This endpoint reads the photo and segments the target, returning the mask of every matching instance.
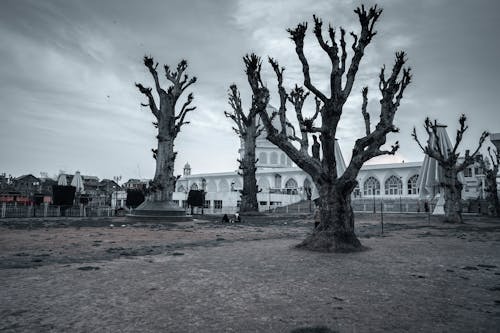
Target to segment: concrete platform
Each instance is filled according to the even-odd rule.
[[[192,221],[192,216],[186,214],[184,209],[180,207],[176,204],[172,202],[166,201],[162,202],[158,201],[146,201],[133,210],[131,214],[127,214],[127,218],[137,220],[137,219],[146,220],[153,220],[159,222],[163,221],[168,222],[177,222]]]

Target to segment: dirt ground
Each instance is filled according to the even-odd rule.
[[[138,221],[125,218],[85,219],[0,219],[0,331],[4,332],[403,332],[500,332],[500,220],[467,216],[464,225],[450,225],[433,218],[429,221],[422,215],[384,215],[384,235],[381,234],[380,215],[356,216],[356,229],[361,241],[370,250],[352,254],[316,253],[293,248],[312,229],[311,215],[271,215],[244,219],[242,224],[220,224],[217,219],[200,217],[191,222],[165,223]]]

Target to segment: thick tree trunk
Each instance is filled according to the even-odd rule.
[[[354,232],[354,216],[351,204],[350,193],[342,193],[338,186],[327,183],[318,187],[320,195],[320,203],[319,208],[320,212],[320,222],[311,235],[306,238],[298,247],[316,251],[339,252],[351,252],[360,251],[364,249]]]
[[[456,170],[450,168],[444,170],[444,181],[443,185],[444,189],[444,193],[445,204],[444,202],[445,220],[446,222],[455,223],[463,223],[462,214],[462,202],[461,193],[463,185],[459,182],[458,178],[458,174]]]
[[[244,141],[244,155],[239,167],[242,171],[243,181],[243,188],[241,191],[241,200],[240,211],[241,213],[250,212],[258,212],[257,191],[257,186],[255,174],[256,172],[256,166],[255,149],[256,143],[255,130],[256,130],[255,126],[248,126],[246,135],[243,137]]]
[[[159,123],[158,148],[156,162],[156,169],[153,181],[153,187],[150,194],[149,199],[153,201],[171,201],[174,190],[175,183],[174,170],[175,157],[174,148],[174,136],[167,134],[168,129],[167,124]]]

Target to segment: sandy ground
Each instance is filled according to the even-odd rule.
[[[413,215],[385,215],[385,233],[381,236],[378,216],[357,216],[357,233],[368,251],[352,254],[315,253],[294,249],[295,245],[310,231],[312,222],[308,216],[270,216],[250,219],[241,224],[224,225],[203,219],[178,224],[139,223],[122,218],[94,220],[0,220],[0,330],[7,332],[403,332],[500,332],[500,221],[486,218],[468,217],[465,225],[455,226]]]

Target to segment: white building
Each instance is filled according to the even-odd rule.
[[[260,211],[288,205],[307,199],[307,193],[306,189],[314,186],[310,176],[293,164],[286,154],[266,139],[266,133],[264,132],[257,138],[256,147],[256,155],[258,159],[256,177],[258,186],[261,191],[257,196]],[[401,200],[416,202],[419,198],[417,186],[417,180],[422,162],[364,165],[361,169],[357,178],[359,184],[353,192],[353,200],[360,202],[364,199],[377,200],[398,200],[401,206]],[[182,177],[178,179],[173,199],[185,208],[189,190],[202,190],[206,191],[204,213],[233,213],[238,210],[240,198],[239,191],[242,187],[242,177],[235,171],[217,173],[191,174],[191,166],[186,163]],[[464,185],[463,198],[476,198],[481,195],[482,187],[480,171],[476,165],[467,169],[464,174],[466,182]],[[243,144],[239,150],[241,158],[243,154]]]

